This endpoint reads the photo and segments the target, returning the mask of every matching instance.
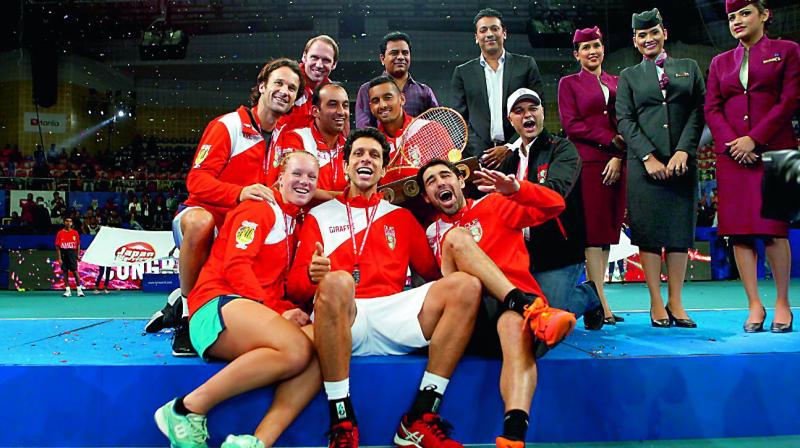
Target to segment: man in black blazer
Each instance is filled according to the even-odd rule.
[[[502,13],[493,9],[488,8],[479,11],[474,20],[476,32],[475,39],[481,50],[481,56],[456,67],[452,79],[452,87],[454,94],[453,106],[468,122],[469,138],[464,157],[485,156],[484,163],[491,167],[496,167],[508,151],[507,143],[515,134],[514,129],[507,120],[506,100],[511,93],[524,86],[540,93],[542,83],[540,74],[536,63],[532,57],[510,53],[504,50],[504,42],[507,37],[507,29],[502,20]]]

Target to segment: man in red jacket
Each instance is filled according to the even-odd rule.
[[[345,177],[342,149],[346,139],[346,125],[349,121],[349,104],[348,95],[342,84],[329,82],[321,84],[314,89],[311,99],[311,111],[313,119],[307,127],[285,130],[267,156],[267,184],[272,185],[277,178],[279,166],[283,153],[299,150],[310,152],[318,158],[320,163],[320,175],[315,199],[319,201],[329,200],[342,192],[348,183]]]
[[[479,171],[479,190],[489,194],[477,200],[465,199],[463,192],[465,183],[459,169],[452,163],[442,160],[434,160],[421,167],[417,177],[418,184],[425,192],[425,201],[432,204],[439,212],[438,219],[427,228],[427,236],[445,274],[458,271],[469,273],[479,278],[492,297],[486,297],[473,338],[473,347],[482,354],[502,355],[500,392],[505,404],[504,432],[497,440],[497,448],[523,448],[528,424],[528,413],[537,381],[536,359],[558,343],[572,331],[576,320],[572,313],[550,307],[538,284],[529,271],[529,259],[523,236],[523,229],[543,223],[558,215],[565,207],[564,199],[553,190],[495,171]]]
[[[301,71],[296,62],[288,59],[277,59],[264,66],[259,74],[256,87],[251,98],[252,108],[242,106],[237,110],[214,119],[207,127],[198,146],[193,165],[186,180],[189,197],[179,208],[172,224],[176,243],[180,250],[179,267],[182,298],[188,297],[207,258],[216,232],[222,227],[226,213],[244,200],[272,201],[272,193],[263,183],[266,175],[266,153],[281,131],[276,126],[279,119],[291,109],[298,93],[304,89]],[[184,321],[176,331],[173,343],[173,356],[195,356],[188,335],[188,328]],[[159,323],[158,314],[168,310],[169,306],[155,315],[145,328],[149,331],[157,331],[164,325]],[[183,314],[185,318],[188,310],[184,303]]]
[[[349,369],[351,356],[406,354],[430,345],[430,358],[412,409],[402,419],[393,442],[401,446],[434,447],[461,447],[446,435],[446,425],[437,412],[447,385],[468,341],[480,300],[480,283],[473,277],[461,272],[455,272],[441,279],[416,288],[403,290],[409,266],[427,280],[437,280],[440,273],[421,227],[409,211],[390,204],[377,193],[378,182],[385,172],[390,147],[382,134],[372,127],[353,131],[344,147],[345,167],[350,183],[344,194],[312,209],[307,216],[300,234],[298,252],[288,279],[288,296],[296,302],[314,300],[314,335],[331,416],[330,447],[358,447],[358,431],[349,393]]]

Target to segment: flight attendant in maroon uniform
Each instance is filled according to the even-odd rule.
[[[705,109],[705,116],[715,141],[719,202],[719,234],[732,237],[736,262],[749,302],[749,316],[743,328],[747,332],[762,332],[766,314],[757,290],[757,254],[754,244],[757,237],[765,240],[766,252],[776,284],[777,296],[771,330],[779,333],[791,331],[793,318],[788,298],[788,290],[791,262],[787,222],[761,218],[761,185],[764,168],[760,155],[767,151],[798,148],[790,120],[800,104],[800,47],[796,42],[770,39],[764,33],[770,14],[763,0],[725,0],[731,34],[740,42],[736,48],[716,56],[710,66]]]
[[[618,243],[625,209],[625,183],[623,170],[625,153],[625,142],[617,130],[615,103],[618,78],[603,71],[604,48],[600,30],[597,26],[575,31],[573,39],[574,56],[581,66],[580,72],[560,79],[558,90],[558,103],[561,122],[569,139],[577,148],[582,159],[581,182],[586,229],[587,247],[585,251],[588,278],[595,283],[604,309],[605,323],[613,325],[623,319],[612,314],[604,293],[603,284],[608,262],[610,245]]]

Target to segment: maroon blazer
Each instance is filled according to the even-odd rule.
[[[745,48],[741,44],[736,48],[713,57],[709,72],[705,106],[705,117],[715,142],[715,151],[720,154],[727,152],[726,142],[748,135],[756,142],[758,151],[796,148],[797,144],[791,123],[792,117],[800,104],[800,46],[792,41],[772,40],[765,36],[750,49],[748,80],[748,90],[744,89],[739,79],[739,73]]]
[[[615,105],[618,77],[602,72],[600,79],[609,89],[609,102],[606,106],[602,90],[595,75],[581,68],[579,73],[563,77],[559,82],[558,91],[558,107],[562,125],[568,138],[577,148],[582,160],[586,162],[607,162],[613,157],[624,158],[624,152],[616,148],[612,143],[612,139],[618,134],[616,116]]]

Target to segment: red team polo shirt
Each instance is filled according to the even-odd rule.
[[[276,182],[280,171],[279,164],[283,154],[295,150],[304,150],[313,154],[317,157],[320,167],[317,185],[317,189],[332,191],[343,191],[349,183],[345,178],[343,149],[346,140],[344,135],[340,134],[334,148],[329,148],[315,123],[309,127],[290,130],[281,134],[269,155],[268,162],[269,166],[266,183],[271,186]]]
[[[251,110],[257,126],[253,125],[246,107],[242,106],[237,110],[214,119],[207,127],[201,139],[186,181],[189,197],[183,204],[190,206],[200,206],[213,214],[218,228],[222,226],[225,213],[237,205],[240,192],[243,187],[265,181],[265,159],[267,144],[261,134],[258,120],[257,107]],[[272,134],[272,142],[276,141],[281,129],[276,127]]]
[[[295,240],[294,236],[295,218],[299,208],[290,204],[284,204],[281,195],[277,190],[273,190],[276,205],[265,201],[245,201],[229,212],[197,281],[188,298],[190,316],[210,300],[223,295],[238,295],[261,302],[280,314],[297,306],[285,299],[285,280],[294,250]]]
[[[467,199],[466,203],[459,212],[452,216],[440,213],[438,219],[428,227],[426,234],[430,245],[433,249],[438,261],[441,262],[441,251],[442,241],[446,233],[454,227],[462,227],[469,231],[476,243],[495,263],[514,286],[526,292],[543,296],[541,289],[529,270],[529,257],[522,232],[524,228],[538,225],[558,216],[565,208],[564,199],[556,192],[548,188],[525,181],[520,181],[520,190],[513,195],[505,196],[497,193],[489,194],[478,200]]]
[[[309,279],[308,268],[317,242],[321,242],[324,248],[324,254],[330,259],[332,271],[341,270],[353,273],[355,261],[354,251],[345,199],[350,206],[353,222],[356,248],[360,249],[366,233],[368,213],[373,216],[363,251],[359,257],[360,282],[356,285],[355,297],[360,299],[382,297],[401,292],[404,288],[409,265],[426,280],[433,280],[441,277],[437,264],[427,243],[423,230],[409,210],[395,206],[384,200],[380,194],[373,195],[369,201],[360,196],[346,200],[347,192],[310,210],[300,231],[297,255],[288,279],[288,295],[296,302],[309,301],[314,295],[317,287]]]
[[[74,228],[68,231],[63,229],[59,231],[58,230],[55,241],[55,245],[59,248],[63,250],[78,250],[80,247],[80,239],[79,234]]]

